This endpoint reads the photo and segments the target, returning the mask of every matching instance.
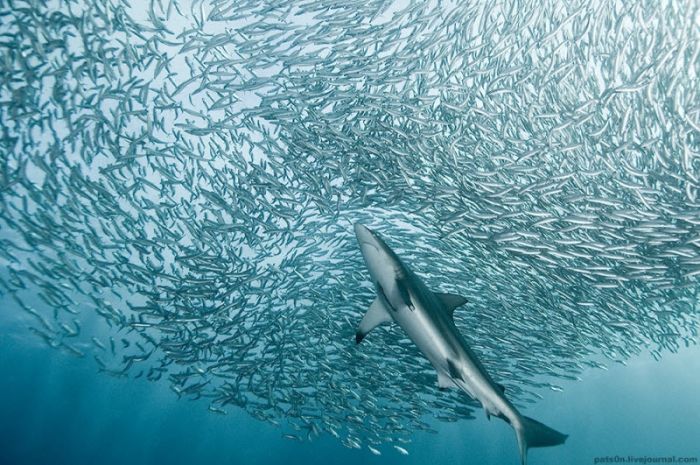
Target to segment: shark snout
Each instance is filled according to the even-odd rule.
[[[378,233],[376,233],[367,227],[360,223],[355,223],[354,230],[358,243],[366,260],[372,257],[383,260],[395,262],[398,262],[398,258],[384,242]]]
[[[381,260],[383,256],[381,244],[375,233],[365,226],[359,223],[355,223],[354,228],[355,235],[361,251],[367,265],[371,273],[375,273],[375,267]]]
[[[360,223],[355,223],[354,226],[354,231],[357,238],[359,242],[363,242],[362,238],[368,239],[373,237],[373,234],[371,230],[362,224]]]
[[[357,240],[361,247],[364,245],[369,245],[377,248],[377,240],[374,232],[365,226],[359,223],[355,223],[354,230]]]

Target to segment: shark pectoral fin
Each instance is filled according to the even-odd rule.
[[[392,321],[392,319],[379,298],[376,298],[370,306],[367,312],[361,321],[356,332],[356,343],[360,343],[369,332],[380,324]]]
[[[442,389],[455,388],[456,386],[449,376],[442,372],[438,371],[438,378],[437,380],[438,388]]]
[[[451,316],[455,309],[460,306],[466,303],[467,299],[461,296],[455,294],[445,293],[434,293],[443,304],[449,312]]]

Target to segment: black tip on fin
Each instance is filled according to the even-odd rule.
[[[356,344],[360,344],[363,339],[364,339],[365,335],[364,333],[358,332],[357,332],[355,336],[355,338]]]
[[[501,393],[505,393],[506,388],[505,387],[505,386],[499,383],[496,383],[496,386],[500,389]]]

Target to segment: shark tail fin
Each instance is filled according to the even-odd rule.
[[[531,418],[522,415],[520,419],[520,424],[515,427],[521,459],[521,464],[526,465],[527,459],[527,450],[530,448],[556,446],[564,443],[568,436],[553,429]]]

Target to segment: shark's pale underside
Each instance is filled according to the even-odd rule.
[[[560,445],[565,442],[567,436],[521,414],[506,397],[503,386],[495,382],[457,329],[453,320],[453,310],[467,301],[461,296],[431,291],[399,258],[376,233],[358,223],[354,228],[359,245],[377,292],[377,296],[359,325],[356,334],[356,342],[360,343],[371,330],[382,323],[395,322],[401,327],[436,369],[438,386],[442,388],[457,387],[481,404],[489,418],[493,415],[507,421],[515,429],[522,465],[526,463],[528,448]]]

